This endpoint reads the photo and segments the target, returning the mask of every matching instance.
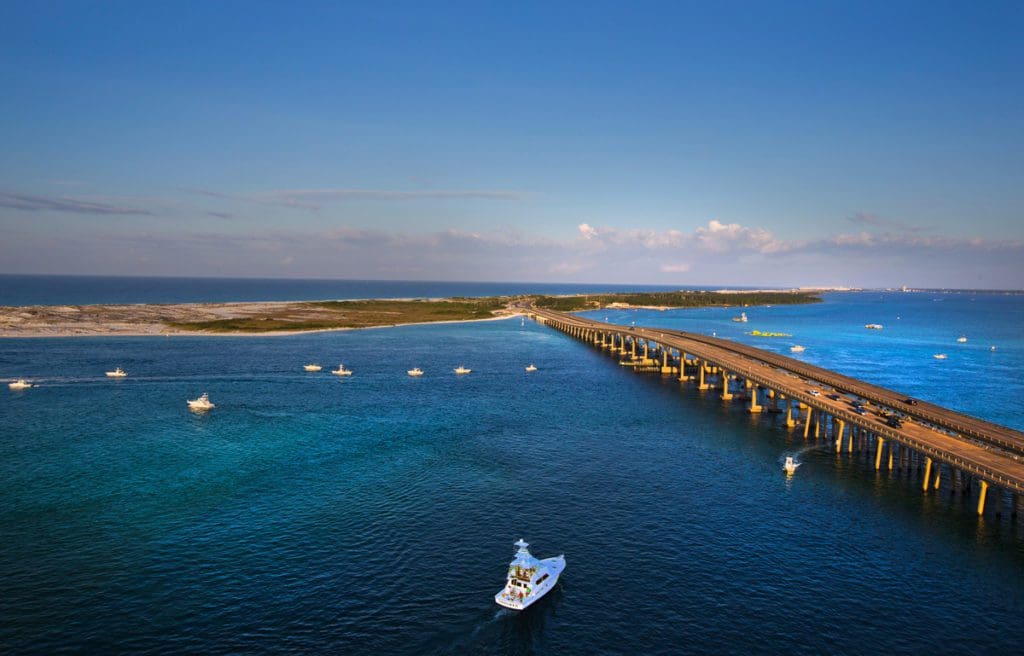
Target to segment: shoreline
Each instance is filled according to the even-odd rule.
[[[706,307],[736,307],[774,304],[776,300],[759,293],[753,299],[737,294],[680,293],[638,293],[592,296],[515,296],[456,298],[367,299],[332,301],[286,301],[203,303],[0,306],[0,339],[24,338],[29,339],[89,337],[278,336],[438,323],[460,323],[503,319],[528,314],[529,306],[552,307],[543,303],[554,299],[566,311],[574,312],[601,309],[639,309],[660,311]],[[821,302],[817,298],[795,302]],[[795,292],[780,292],[787,297]]]
[[[394,328],[406,326],[467,323],[495,321],[513,318],[517,316],[527,316],[524,311],[483,318],[409,322],[369,326],[324,328],[259,332],[245,331],[222,332],[210,331],[168,329],[149,331],[120,331],[110,330],[103,332],[28,332],[16,334],[0,333],[0,340],[8,339],[83,338],[128,337],[267,337],[289,336],[318,333],[369,330]]]

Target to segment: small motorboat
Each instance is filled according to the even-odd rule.
[[[801,345],[795,345],[790,348],[791,353],[792,352],[797,353],[803,352],[805,351],[805,347]]]
[[[322,370],[322,366],[317,364],[308,364],[303,367],[305,371],[310,372],[318,372]]]
[[[105,372],[106,376],[114,378],[120,378],[127,377],[128,374],[118,367],[113,371],[109,371]]]
[[[523,610],[548,593],[555,585],[566,564],[564,555],[542,560],[534,558],[528,550],[528,543],[521,539],[514,544],[519,548],[509,567],[506,585],[495,597],[495,601],[501,606],[515,610]]]
[[[419,368],[417,367],[407,371],[407,374],[412,377],[418,377],[423,376],[424,372]]]
[[[217,407],[210,401],[207,393],[203,393],[198,399],[188,400],[187,403],[190,410],[197,411],[206,411]]]
[[[787,456],[783,467],[784,471],[789,475],[793,475],[800,465],[801,464],[796,462],[793,456]]]
[[[866,330],[867,329],[876,330],[882,330],[883,328],[883,324],[870,323],[865,325]]]
[[[458,375],[463,375],[471,373],[472,370],[461,365],[454,369],[454,373]]]
[[[734,317],[733,316],[732,321],[736,322],[747,323],[748,322],[748,318],[745,312],[741,312],[741,313],[738,317]]]
[[[331,371],[332,374],[340,376],[350,376],[353,374],[352,370],[345,369],[344,364],[339,364],[339,367],[336,369]]]
[[[33,384],[19,378],[19,379],[13,382],[9,383],[9,388],[13,390],[18,390],[27,389],[33,387]]]
[[[943,353],[938,353],[933,355],[933,358],[939,360],[943,360],[947,359],[947,354]]]
[[[525,367],[525,371],[528,372],[532,372],[537,371],[537,367],[533,364],[532,363]]]
[[[968,340],[966,336],[965,335],[961,335],[955,340],[959,343],[966,343]]]
[[[990,352],[995,352],[997,349],[995,345],[990,346]]]

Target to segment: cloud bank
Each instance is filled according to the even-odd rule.
[[[4,207],[24,211],[48,211],[83,214],[104,215],[154,215],[151,211],[139,208],[87,197],[53,196],[42,196],[19,193],[5,192],[0,192],[0,207]]]
[[[1024,288],[1024,243],[891,232],[844,232],[814,240],[783,240],[764,228],[712,220],[691,230],[624,229],[580,223],[575,236],[562,239],[520,233],[513,230],[476,232],[451,229],[419,233],[342,226],[310,231],[283,229],[247,231],[210,230],[189,232],[117,231],[72,239],[54,235],[34,244],[30,235],[18,241],[20,247],[0,246],[0,259],[25,265],[8,269],[41,272],[29,266],[28,252],[46,250],[45,261],[78,261],[92,273],[173,275],[177,274],[404,279],[503,280],[765,286],[840,285],[872,287],[898,285],[997,288]]]

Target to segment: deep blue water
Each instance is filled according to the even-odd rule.
[[[0,275],[0,306],[217,302],[330,300],[340,299],[449,297],[462,296],[471,297],[524,294],[564,294],[677,289],[677,287],[653,285],[629,286],[602,284],[405,281],[298,279],[202,278]]]
[[[921,491],[916,474],[875,472],[869,457],[816,446],[763,417],[668,379],[635,374],[559,332],[515,320],[275,337],[76,338],[0,341],[0,378],[33,377],[39,388],[0,395],[0,644],[5,652],[202,653],[588,654],[603,653],[1014,653],[1024,598],[1024,529],[1010,515],[975,517],[970,499]],[[746,309],[751,323],[733,324],[734,310],[602,312],[599,318],[712,332],[786,352],[793,341],[806,346],[805,359],[1024,429],[1024,298],[1015,295],[831,294],[823,305]],[[526,537],[539,557],[565,553],[568,565],[556,591],[522,614],[501,610],[493,602],[518,537]],[[203,417],[187,412],[184,400],[207,390],[218,407]],[[804,464],[790,481],[781,473],[781,458],[798,451]],[[754,329],[792,332],[794,340],[759,340],[742,333]],[[325,373],[341,360],[357,373],[345,381]],[[132,375],[124,381],[106,380],[101,372],[119,364]],[[300,370],[311,359],[326,366],[320,375]],[[461,362],[475,371],[464,378],[450,373]],[[421,380],[403,374],[414,365],[427,371]],[[886,324],[882,332],[864,331],[867,322]]]

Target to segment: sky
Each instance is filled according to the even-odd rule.
[[[582,3],[388,2],[7,2],[0,4],[0,273],[583,282],[687,285],[1024,288],[1024,4],[1017,2],[588,2]]]

